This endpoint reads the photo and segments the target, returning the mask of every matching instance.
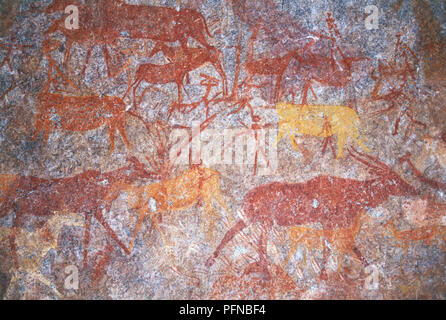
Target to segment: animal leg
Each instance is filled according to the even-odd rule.
[[[133,236],[129,247],[129,251],[131,252],[134,246],[134,244],[136,240],[137,235],[142,225],[145,214],[145,206],[141,206],[140,210],[139,211],[139,217],[135,231]],[[153,219],[152,222],[153,224]]]
[[[267,251],[267,237],[265,229],[264,230],[265,226],[262,226],[261,234],[260,236],[258,245],[259,249],[258,254],[259,252],[260,264],[264,270],[266,280],[270,280],[271,276],[268,270]]]
[[[108,78],[110,78],[112,77],[110,69],[110,58],[107,46],[107,43],[104,43],[103,46],[103,50],[106,64],[107,70],[107,74]]]
[[[110,156],[113,152],[115,148],[115,137],[116,127],[114,123],[112,123],[111,125],[110,123],[108,130],[110,141],[110,150],[109,154]]]
[[[361,138],[356,138],[357,143],[367,152],[370,152],[370,149],[359,139]]]
[[[9,282],[8,288],[7,289],[4,295],[4,299],[9,298],[10,294],[11,289],[12,291],[13,286],[17,281],[19,277],[18,276],[18,269],[14,270],[13,274]]]
[[[132,147],[127,137],[124,125],[125,125],[125,118],[123,118],[122,121],[122,123],[119,123],[117,128],[121,135],[126,145],[129,150],[132,150]]]
[[[327,265],[329,254],[328,248],[325,246],[324,245],[323,254],[323,266],[321,270],[320,277],[321,280],[328,280],[328,277],[326,269],[327,269]]]
[[[91,225],[92,217],[91,213],[87,212],[85,214],[85,224],[84,239],[83,258],[83,268],[85,269],[87,266],[88,251],[88,247],[90,240],[90,229]]]
[[[137,78],[132,84],[128,85],[128,87],[122,99],[124,99],[130,91],[138,81],[141,81]],[[129,83],[131,83],[130,78],[128,79]],[[133,99],[134,101],[134,96]]]
[[[344,145],[345,145],[346,139],[347,136],[345,132],[341,131],[339,131],[337,137],[337,143],[338,147],[337,158],[338,159],[342,158]]]
[[[32,142],[33,141],[36,139],[39,134],[43,129],[44,125],[44,121],[45,120],[41,119],[40,115],[37,117],[36,126],[32,139],[31,137]]]
[[[278,103],[280,96],[280,92],[282,79],[283,73],[281,73],[277,76],[276,83],[274,93],[274,103]]]
[[[295,236],[291,231],[289,235],[290,241],[290,245],[289,252],[284,262],[283,263],[282,267],[284,268],[288,263],[288,262],[291,257],[295,252],[297,248],[297,239],[296,241]]]
[[[211,257],[205,262],[208,267],[212,266],[215,261],[215,260],[219,255],[221,251],[226,244],[233,239],[235,235],[242,231],[243,229],[247,227],[246,223],[242,220],[239,220],[225,235],[216,249]]]
[[[44,145],[46,145],[48,141],[50,132],[51,132],[50,124],[49,123],[45,123],[44,128],[44,134],[43,141]]]
[[[371,152],[370,151],[366,145],[365,147],[365,145],[361,139],[360,136],[359,129],[354,130],[356,131],[355,134],[354,138],[359,145],[367,152]]]
[[[131,252],[130,251],[119,239],[114,231],[107,222],[106,222],[101,212],[95,211],[94,214],[95,219],[99,222],[102,226],[112,238],[112,239],[116,241],[116,242],[127,255],[130,255]]]
[[[70,55],[73,42],[73,40],[67,39],[66,46],[65,54],[64,59],[64,65],[65,67],[68,62]]]
[[[227,213],[227,217],[230,223],[233,224],[234,222],[232,215],[230,212],[230,211],[226,204],[219,188],[213,193],[213,195],[214,197],[220,205],[220,206],[224,208],[224,209]]]
[[[90,46],[87,52],[86,61],[82,70],[82,77],[85,77],[86,70],[87,66],[88,65],[92,50],[92,47]]]
[[[9,237],[9,241],[11,252],[13,263],[16,268],[18,267],[18,266],[17,248],[15,243],[16,233],[16,229],[13,224],[13,226],[11,229],[11,233]]]
[[[133,89],[133,103],[135,107],[136,105],[136,91],[139,86],[143,80],[144,79],[138,79],[134,82]]]
[[[289,135],[290,142],[294,151],[298,151],[299,149],[299,147],[294,135],[295,134],[290,134],[290,132],[288,132],[288,137]]]
[[[63,296],[51,282],[47,279],[39,272],[33,272],[33,275],[41,282],[52,290],[58,297],[58,298],[63,299]]]
[[[212,238],[213,240],[213,234],[215,223],[215,213],[212,207],[212,196],[209,192],[209,190],[203,190],[202,195],[205,207],[205,211],[207,215],[208,224],[208,228],[206,231],[206,222],[204,221],[203,220],[201,224],[202,230],[206,235],[206,241],[210,242]]]
[[[342,270],[343,262],[344,256],[345,258],[345,253],[343,252],[337,256],[337,271],[339,274]]]
[[[182,90],[183,80],[182,78],[181,82],[177,82],[178,94],[178,106],[181,107],[182,101]]]
[[[281,140],[285,134],[286,132],[287,134],[287,129],[285,129],[285,126],[283,122],[279,122],[279,130],[277,138],[276,147]]]
[[[159,233],[164,245],[166,246],[170,246],[170,244],[166,239],[164,234],[159,225],[157,221],[157,217],[155,215],[156,212],[149,211],[148,215],[149,215],[152,224]],[[157,213],[161,215],[161,212],[160,211]]]
[[[305,247],[303,251],[303,262],[306,267],[307,264],[307,255],[308,249]]]

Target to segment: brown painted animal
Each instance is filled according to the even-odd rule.
[[[202,54],[202,49],[192,48],[184,48],[180,46],[175,46],[171,47],[162,42],[157,42],[157,43],[150,53],[149,58],[153,56],[159,52],[162,52],[167,59],[168,59],[169,63],[182,62],[183,63],[195,55],[199,53],[198,57]],[[211,63],[215,69],[219,74],[221,78],[223,88],[223,94],[226,95],[227,93],[227,78],[223,68],[219,60],[223,60],[223,56],[222,52],[214,48],[209,54],[209,59],[203,58],[203,65],[207,63]],[[186,74],[187,78],[189,77],[189,74]],[[188,83],[190,81],[187,79]]]
[[[136,91],[140,84],[145,81],[151,84],[163,84],[174,83],[177,85],[178,93],[178,104],[181,105],[182,101],[182,91],[184,79],[189,72],[192,71],[209,62],[213,64],[221,74],[222,78],[226,79],[224,72],[219,63],[219,59],[220,55],[218,51],[214,50],[209,51],[209,50],[201,48],[190,48],[186,50],[187,54],[183,55],[181,59],[164,65],[159,65],[148,63],[140,65],[137,70],[133,84],[128,89],[124,96],[133,88],[133,98],[135,102]]]
[[[283,56],[278,57],[258,58],[254,58],[254,42],[260,27],[259,23],[254,29],[250,41],[250,47],[247,59],[244,65],[247,73],[248,73],[248,82],[256,75],[271,76],[275,76],[275,86],[273,98],[273,102],[276,103],[280,100],[280,92],[283,76],[292,59],[296,57],[299,52],[305,50],[314,43],[314,41],[309,43],[302,49],[298,48],[285,53]]]
[[[48,34],[60,31],[67,37],[66,61],[70,55],[71,45],[75,42],[86,44],[90,54],[92,47],[96,44],[102,44],[109,77],[110,77],[108,44],[114,43],[123,32],[133,39],[148,39],[156,41],[171,42],[179,41],[182,47],[186,49],[188,39],[192,38],[208,50],[212,50],[215,48],[207,43],[205,33],[209,38],[213,38],[207,27],[206,20],[200,12],[192,9],[182,9],[178,11],[172,8],[166,7],[127,4],[123,1],[114,1],[102,0],[94,1],[84,4],[80,1],[62,0],[54,0],[47,8],[47,13],[64,12],[66,7],[70,5],[76,5],[79,9],[79,29],[68,30],[64,27],[65,15],[54,23],[47,32]]]
[[[90,227],[93,216],[100,223],[107,232],[126,253],[130,253],[104,218],[102,211],[110,209],[111,204],[106,202],[105,198],[111,187],[117,183],[132,183],[139,179],[147,178],[152,179],[158,176],[147,170],[145,165],[133,157],[128,159],[128,165],[113,171],[105,172],[89,170],[72,177],[53,179],[46,179],[32,176],[0,175],[0,184],[2,196],[2,202],[0,208],[0,218],[13,211],[15,215],[13,222],[13,228],[22,227],[30,216],[46,218],[53,216],[57,212],[73,212],[85,214],[84,265],[87,266],[88,245],[90,238]],[[16,249],[15,234],[12,233],[10,239],[11,250],[14,258]]]
[[[111,147],[109,152],[113,152],[115,146],[114,142],[116,129],[119,131],[127,147],[131,149],[130,143],[125,132],[126,118],[128,114],[126,105],[121,98],[112,96],[72,96],[50,93],[41,93],[39,96],[39,103],[36,124],[36,129],[32,139],[35,140],[40,132],[44,131],[44,142],[46,145],[50,132],[55,129],[62,129],[70,131],[81,132],[97,129],[105,124],[108,126]]]

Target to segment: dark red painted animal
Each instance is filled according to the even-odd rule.
[[[226,90],[225,86],[226,76],[219,62],[220,54],[218,50],[209,50],[202,48],[187,48],[184,55],[181,55],[181,59],[175,61],[164,65],[159,65],[148,63],[140,65],[137,70],[134,82],[128,89],[125,95],[133,88],[133,97],[135,101],[135,93],[140,84],[145,81],[151,84],[159,84],[176,83],[178,88],[178,104],[182,104],[182,91],[184,79],[189,72],[198,68],[209,62],[213,64],[223,79],[224,85],[224,91]]]
[[[317,97],[312,87],[312,82],[317,82],[322,85],[340,88],[344,88],[351,82],[351,78],[353,71],[353,63],[368,59],[363,57],[352,57],[346,56],[337,43],[341,37],[340,33],[336,24],[330,13],[327,13],[326,20],[329,32],[329,36],[321,34],[321,38],[330,40],[330,54],[326,55],[319,52],[314,52],[304,50],[302,55],[295,57],[299,62],[297,69],[298,73],[302,75],[304,84],[302,92],[302,104],[307,104],[307,100],[308,90],[311,90],[316,99]]]
[[[188,38],[192,38],[209,50],[215,49],[206,40],[205,33],[211,38],[204,16],[198,11],[191,9],[183,9],[177,12],[174,8],[140,5],[134,5],[126,4],[122,1],[112,1],[104,0],[92,1],[84,6],[80,1],[62,0],[54,0],[47,8],[47,13],[63,12],[68,5],[75,5],[79,7],[79,30],[67,30],[64,26],[65,17],[53,23],[47,34],[60,30],[67,38],[66,60],[69,57],[72,43],[77,42],[85,44],[89,47],[87,62],[92,48],[95,44],[103,44],[107,67],[109,67],[109,55],[106,45],[114,42],[123,34],[133,39],[150,39],[155,41],[172,42],[179,41],[183,48],[187,47]],[[109,78],[111,74],[109,68],[107,68]]]
[[[220,76],[222,81],[223,90],[223,94],[226,95],[227,93],[227,78],[223,68],[219,60],[223,60],[223,55],[221,51],[217,49],[214,49],[208,52],[204,49],[198,48],[185,48],[178,46],[171,47],[162,42],[158,42],[153,49],[149,57],[149,58],[153,56],[158,52],[162,52],[168,60],[172,63],[178,63],[184,65],[188,63],[188,62],[192,64],[191,67],[197,68],[207,63],[211,63]],[[188,73],[186,76],[188,77]]]
[[[245,197],[243,204],[243,211],[246,219],[238,221],[225,235],[212,256],[207,260],[207,265],[212,265],[214,261],[219,255],[226,244],[237,234],[251,224],[260,223],[263,231],[259,240],[259,247],[258,251],[261,261],[266,267],[266,250],[267,234],[273,225],[288,227],[313,223],[320,223],[323,229],[330,229],[349,226],[357,215],[369,208],[375,208],[387,200],[390,196],[417,195],[417,190],[406,182],[386,165],[373,157],[355,152],[350,154],[357,160],[370,167],[376,178],[364,181],[355,180],[323,175],[301,183],[273,183],[257,187],[249,192]],[[367,264],[358,249],[354,249],[355,253],[364,264]],[[325,262],[328,257],[324,251]]]
[[[46,144],[51,131],[57,128],[72,131],[83,132],[96,129],[105,124],[108,126],[112,153],[116,144],[114,143],[116,130],[120,132],[123,139],[128,148],[132,149],[125,132],[126,118],[127,114],[131,114],[127,109],[125,103],[119,97],[90,95],[91,96],[72,96],[43,92],[38,95],[39,103],[36,125],[36,129],[33,137],[33,141],[41,131],[44,130],[44,143]]]
[[[131,254],[127,248],[119,239],[108,223],[106,222],[102,213],[103,209],[110,209],[111,204],[104,201],[105,197],[115,183],[131,183],[142,178],[154,178],[155,174],[146,170],[145,165],[133,157],[128,159],[128,165],[119,169],[106,173],[90,170],[72,177],[53,179],[46,179],[30,176],[0,176],[0,185],[2,189],[3,199],[0,209],[0,218],[13,210],[15,214],[13,226],[18,227],[23,225],[30,215],[38,217],[47,217],[62,211],[81,213],[85,214],[84,260],[84,268],[87,264],[88,246],[90,238],[90,227],[93,216],[104,228],[107,232],[126,253]],[[16,253],[14,232],[10,240],[11,248],[14,257]]]
[[[259,22],[254,29],[250,41],[250,47],[247,59],[244,65],[248,76],[247,83],[256,75],[271,76],[275,76],[275,86],[273,100],[274,103],[279,102],[280,96],[280,92],[283,75],[288,67],[292,59],[296,56],[299,51],[304,51],[315,42],[314,41],[308,44],[302,49],[298,48],[290,51],[280,57],[254,58],[254,42],[261,25]]]
[[[377,68],[373,70],[371,76],[375,83],[374,87],[371,94],[373,100],[385,102],[389,104],[389,108],[375,112],[375,115],[380,115],[390,111],[399,106],[400,111],[395,123],[393,135],[397,135],[402,118],[406,115],[409,121],[409,123],[405,131],[404,140],[407,140],[413,132],[415,125],[418,125],[427,128],[426,124],[415,119],[414,116],[413,106],[417,105],[417,92],[413,90],[416,82],[417,66],[419,63],[419,58],[406,43],[401,40],[402,33],[396,35],[397,40],[392,61],[384,61],[379,63]]]

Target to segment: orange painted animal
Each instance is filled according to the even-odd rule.
[[[174,178],[162,181],[152,184],[138,187],[131,184],[116,183],[107,196],[108,202],[117,197],[117,193],[124,191],[129,195],[134,209],[139,209],[139,219],[133,237],[129,246],[129,252],[133,249],[136,238],[141,227],[145,216],[149,214],[153,226],[159,231],[164,243],[167,243],[157,221],[162,219],[162,214],[168,211],[182,211],[197,205],[204,203],[205,210],[207,216],[202,223],[202,228],[206,235],[208,241],[212,239],[215,220],[215,214],[212,208],[212,200],[214,199],[228,212],[230,212],[224,201],[220,188],[220,181],[218,172],[199,166],[194,166],[193,168]],[[204,222],[208,223],[207,227]]]

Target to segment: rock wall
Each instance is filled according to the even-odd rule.
[[[445,299],[446,200],[445,21],[445,2],[424,0],[402,1],[238,0],[30,1],[2,1],[0,32],[0,298],[11,299]]]

